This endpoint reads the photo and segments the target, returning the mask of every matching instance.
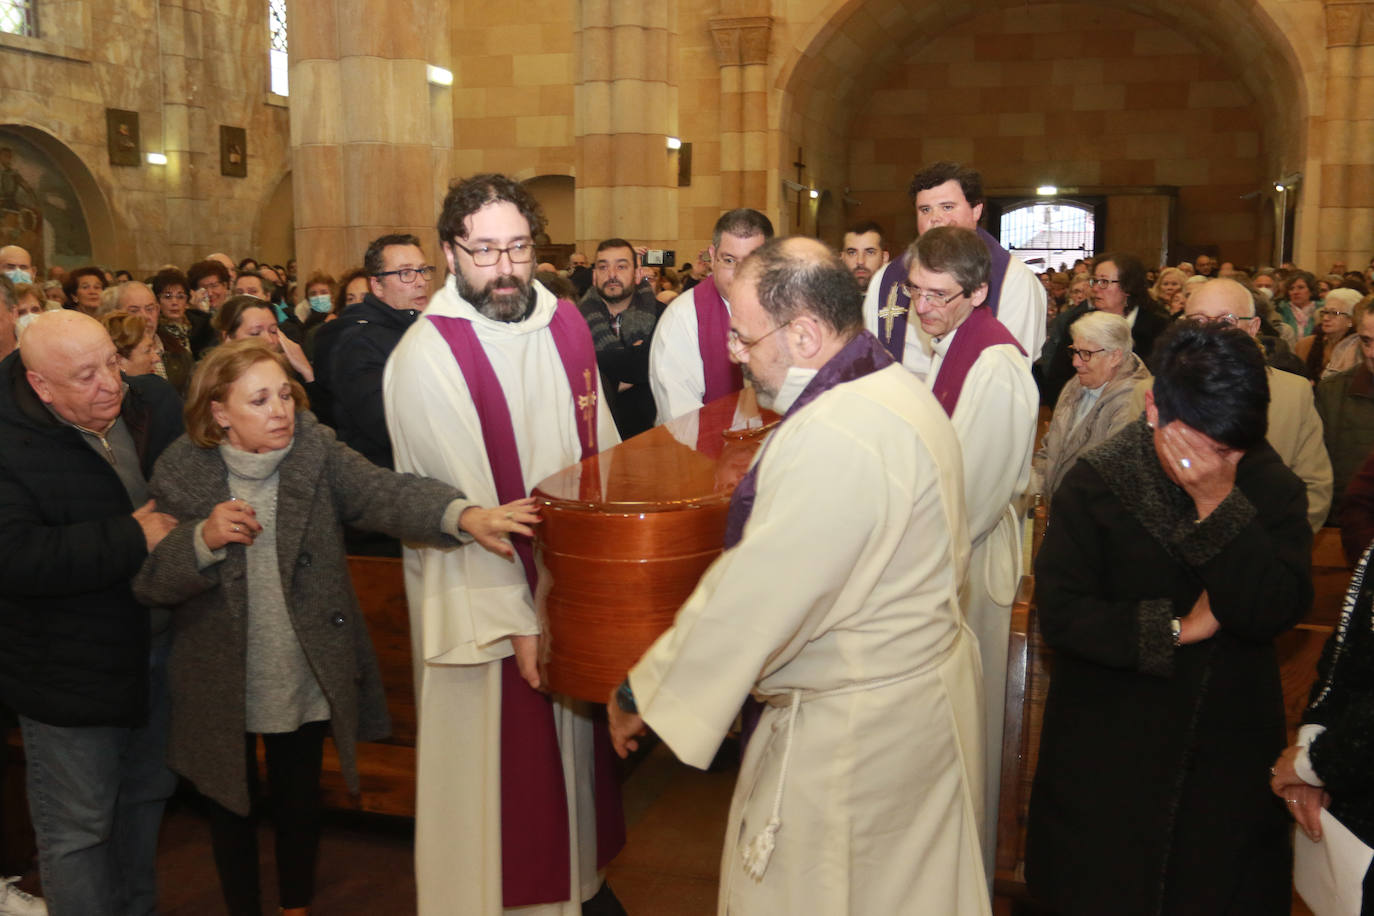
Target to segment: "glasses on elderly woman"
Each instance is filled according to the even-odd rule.
[[[1100,348],[1093,350],[1081,349],[1070,346],[1066,348],[1070,355],[1071,359],[1075,357],[1082,360],[1085,364],[1090,362],[1092,357],[1099,353],[1104,352],[1105,348]]]
[[[1350,313],[1342,311],[1336,308],[1323,308],[1320,312],[1321,317],[1335,317],[1340,316],[1349,318],[1351,317]]]

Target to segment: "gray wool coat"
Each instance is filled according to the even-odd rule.
[[[279,465],[277,550],[284,592],[295,631],[330,706],[332,735],[349,789],[358,792],[355,743],[385,737],[391,730],[374,650],[351,584],[343,539],[343,524],[430,545],[457,547],[460,542],[441,532],[440,524],[449,503],[464,496],[448,484],[381,469],[342,443],[309,412],[298,412],[293,450]],[[247,815],[250,805],[244,752],[247,595],[245,547],[230,543],[225,560],[198,572],[193,538],[196,526],[230,496],[226,468],[216,448],[199,448],[184,435],[165,450],[156,465],[150,489],[159,509],[180,520],[149,557],[134,581],[135,594],[145,605],[172,607],[173,633],[168,679],[173,708],[167,760],[172,769],[189,779],[199,791],[234,812]]]

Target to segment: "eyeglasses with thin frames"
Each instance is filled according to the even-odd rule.
[[[1100,288],[1104,288],[1114,283],[1119,285],[1121,281],[1118,279],[1098,278],[1094,277],[1089,279],[1088,282],[1091,287]]]
[[[420,276],[428,281],[434,274],[436,269],[432,266],[425,266],[420,268],[403,268],[395,270],[378,272],[372,276],[379,279],[386,276],[395,276],[403,284],[409,284],[415,281],[416,277]]]
[[[533,242],[528,240],[518,241],[509,246],[504,248],[487,245],[479,245],[474,248],[469,248],[455,240],[453,244],[471,257],[477,267],[491,267],[498,263],[502,254],[506,255],[512,264],[527,263],[533,259],[535,251],[535,246]]]
[[[947,294],[934,291],[921,290],[904,281],[900,284],[903,294],[914,304],[923,301],[934,306],[941,307],[963,296],[968,295],[967,291],[962,291]]]
[[[1235,327],[1241,322],[1248,321],[1256,317],[1256,315],[1243,316],[1239,316],[1229,313],[1214,316],[1197,315],[1189,316],[1192,320],[1204,325],[1218,325],[1228,327]]]
[[[763,335],[751,341],[738,334],[733,328],[728,331],[727,344],[729,349],[742,352],[747,352],[767,338],[790,325],[790,321],[775,327]]]

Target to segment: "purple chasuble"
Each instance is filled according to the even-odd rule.
[[[854,338],[822,367],[789,408],[778,425],[782,425],[799,410],[827,391],[839,385],[862,377],[892,365],[895,361],[875,336],[865,330]],[[768,448],[766,441],[762,451],[733,491],[728,512],[724,546],[727,551],[738,544],[755,502],[757,490],[757,473]],[[740,749],[741,759],[762,714],[763,704],[748,696],[741,710],[741,724]],[[769,440],[777,433],[775,429]]]
[[[1010,344],[1024,355],[1021,345],[1002,324],[984,306],[975,308],[956,330],[953,341],[944,356],[932,386],[932,392],[948,416],[952,417],[968,373],[984,349],[1001,344]]]
[[[900,361],[903,356],[910,304],[909,299],[902,290],[902,284],[911,269],[906,254],[888,264],[880,279],[879,311],[896,308],[903,311],[893,319],[890,335],[886,330],[887,322],[882,317],[878,318],[878,336],[883,345]],[[987,248],[991,261],[988,285],[988,293],[984,304],[995,318],[999,314],[1000,296],[1011,257],[1009,252],[999,244],[992,235],[980,227],[976,232]]]
[[[507,908],[569,900],[577,891],[571,883],[567,797],[551,698],[529,687],[520,675],[513,656],[502,660],[501,747],[501,840],[503,905]],[[509,406],[500,383],[470,320],[463,318],[427,315],[453,352],[477,412],[500,504],[527,497]],[[571,301],[559,300],[549,327],[569,381],[583,460],[597,453],[597,370],[594,347],[587,324]],[[604,868],[624,844],[624,825],[611,745],[603,716],[593,720],[598,869]],[[531,539],[514,535],[512,541],[533,595],[537,578]]]
[[[704,388],[703,405],[743,389],[743,379],[740,367],[730,359],[728,346],[729,314],[712,276],[692,287],[698,327],[698,347],[703,366]]]

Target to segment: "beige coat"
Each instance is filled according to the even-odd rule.
[[[740,541],[712,565],[669,628],[631,671],[630,682],[645,720],[686,764],[706,768],[750,691],[769,703],[749,744],[735,789],[722,859],[718,912],[740,916],[786,914],[928,914],[978,916],[991,912],[978,837],[982,805],[982,710],[977,643],[963,622],[957,593],[968,562],[960,451],[953,428],[932,396],[912,374],[895,365],[829,390],[786,420],[767,441],[759,460],[757,499]],[[746,872],[741,850],[765,829],[776,804],[781,808],[775,849],[760,880]],[[794,728],[787,726],[793,694],[800,696]]]
[[[1062,390],[1054,411],[1052,421],[1042,446],[1034,455],[1032,492],[1041,494],[1043,502],[1048,505],[1064,476],[1085,451],[1114,435],[1140,415],[1143,405],[1137,406],[1133,394],[1138,384],[1151,382],[1152,377],[1142,360],[1135,353],[1129,353],[1081,422],[1073,423],[1079,404],[1087,392],[1075,376]]]

